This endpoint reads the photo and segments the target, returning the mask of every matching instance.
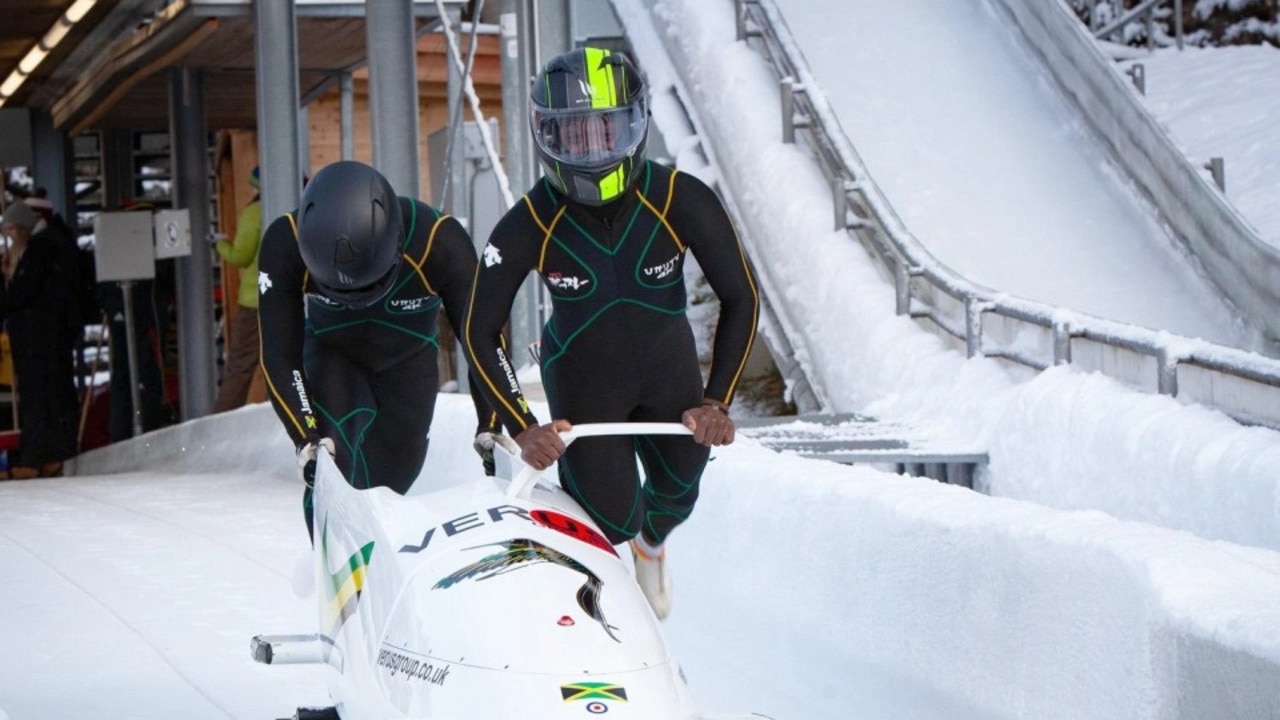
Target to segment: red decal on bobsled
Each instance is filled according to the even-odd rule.
[[[565,515],[550,510],[538,509],[530,512],[530,517],[538,524],[594,546],[617,557],[617,552],[603,535],[579,521]]]

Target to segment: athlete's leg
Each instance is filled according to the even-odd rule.
[[[336,454],[336,464],[350,484],[358,488],[370,487],[368,465],[363,450],[365,439],[376,413],[374,397],[367,371],[333,345],[320,343],[307,343],[304,352],[304,362],[308,380],[313,391],[321,436],[334,439]]]
[[[561,486],[582,506],[612,544],[621,544],[639,532],[642,515],[639,472],[636,465],[634,440],[629,436],[605,436],[580,439],[571,444],[559,461]]]
[[[428,449],[428,436],[438,392],[438,377],[437,354],[432,346],[424,346],[422,350],[375,375],[371,384],[377,412],[366,435],[362,452],[372,484],[390,487],[398,493],[405,494],[419,475]]]
[[[571,444],[559,461],[560,485],[578,502],[613,544],[625,542],[639,531],[641,516],[640,480],[633,437],[628,436],[586,437]],[[561,357],[543,368],[544,386],[554,418],[564,418],[575,424],[626,421],[634,404],[635,376],[610,363],[599,363],[596,356]]]
[[[689,436],[649,436],[638,439],[637,448],[645,473],[641,525],[642,536],[651,544],[660,545],[674,528],[689,517],[697,500],[701,475],[709,458],[709,448],[695,443]],[[654,355],[651,366],[647,368],[643,399],[632,415],[632,420],[650,422],[680,422],[684,411],[697,406],[701,402],[703,390],[702,379],[691,334],[673,332],[663,339],[661,356]]]

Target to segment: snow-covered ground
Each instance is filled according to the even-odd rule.
[[[1269,45],[1214,48],[1163,49],[1123,63],[1127,67],[1141,62],[1146,74],[1144,104],[1166,128],[1185,154],[1197,165],[1203,166],[1216,156],[1224,159],[1226,196],[1268,243],[1280,247],[1280,124],[1273,121],[1280,111],[1280,49]]]

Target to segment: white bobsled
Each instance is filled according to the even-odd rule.
[[[314,564],[320,625],[316,634],[254,637],[253,657],[262,663],[323,663],[332,668],[329,684],[334,707],[300,712],[298,717],[339,717],[343,720],[418,718],[424,720],[555,720],[605,716],[613,720],[708,720],[693,706],[683,673],[666,648],[658,623],[626,564],[582,509],[558,487],[538,482],[539,474],[524,466],[512,481],[478,475],[473,483],[406,498],[384,488],[357,490],[349,486],[326,453],[320,453],[314,493]],[[587,435],[688,433],[680,424],[624,423],[577,426],[562,435],[566,443]]]

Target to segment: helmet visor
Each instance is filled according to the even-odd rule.
[[[563,164],[573,166],[603,166],[619,161],[631,155],[645,138],[647,126],[647,112],[643,102],[637,102],[627,106],[604,109],[590,109],[556,110],[534,107],[532,111],[532,123],[535,142],[546,155]]]

